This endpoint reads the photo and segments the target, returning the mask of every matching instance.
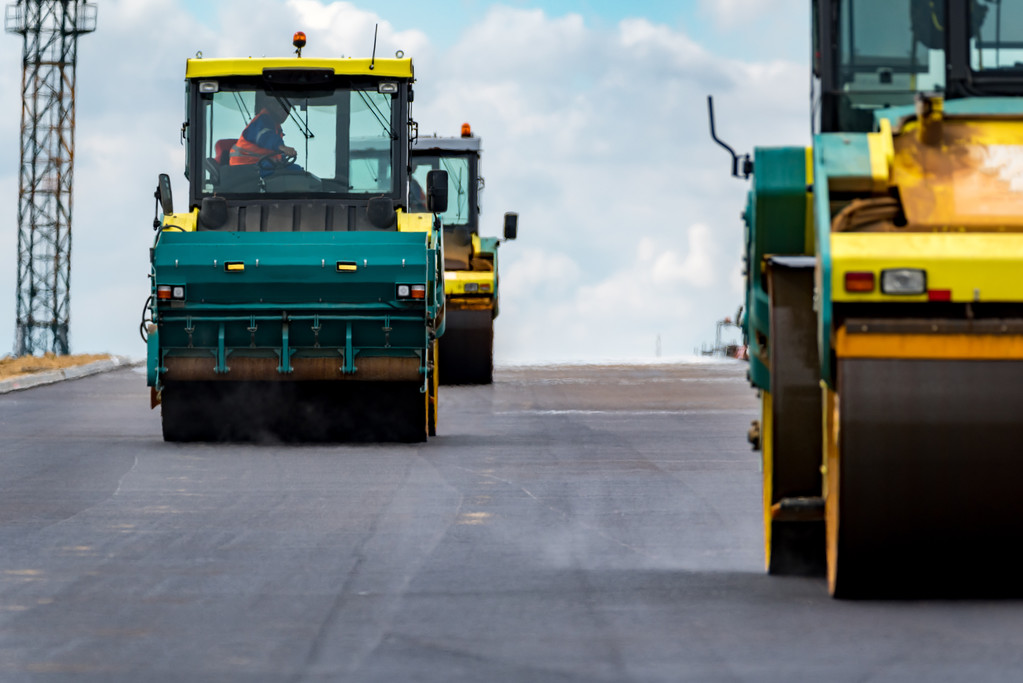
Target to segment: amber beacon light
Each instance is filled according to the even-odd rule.
[[[472,137],[471,127],[469,123],[463,123],[461,127],[461,137],[466,138]]]
[[[306,44],[306,36],[304,32],[299,31],[294,34],[293,39],[293,44],[296,49],[296,53],[298,57],[301,57],[301,53],[302,49]]]

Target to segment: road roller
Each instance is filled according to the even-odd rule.
[[[980,0],[813,0],[812,146],[756,148],[752,155],[739,155],[716,136],[711,101],[711,135],[732,154],[732,175],[753,178],[744,213],[746,300],[743,329],[749,348],[749,376],[761,399],[761,419],[749,432],[763,462],[763,513],[768,573],[825,576],[832,596],[843,598],[1002,596],[1019,594],[1012,549],[1023,536],[1023,448],[1023,103],[1023,4]]]
[[[449,206],[441,217],[445,235],[444,274],[446,305],[445,337],[438,349],[440,367],[444,369],[439,378],[440,384],[491,384],[493,377],[493,354],[494,320],[499,314],[498,248],[502,241],[514,239],[517,234],[517,212],[505,212],[503,239],[479,235],[480,196],[485,181],[480,174],[481,138],[474,133],[469,123],[463,123],[459,137],[421,136],[414,140],[412,151],[412,201],[425,202],[425,193],[416,190],[423,187],[428,173],[438,170],[447,171]]]
[[[147,343],[147,378],[154,406],[161,405],[163,437],[166,441],[229,440],[424,441],[437,430],[437,340],[444,330],[443,229],[439,218],[447,208],[447,180],[442,169],[423,177],[425,201],[414,210],[409,206],[409,156],[415,124],[410,117],[414,78],[412,60],[400,53],[392,58],[302,58],[305,35],[295,34],[295,56],[283,58],[208,59],[199,55],[186,61],[187,115],[180,132],[186,151],[187,206],[175,212],[169,175],[161,173],[156,193],[155,241],[150,252],[151,294],[145,306],[141,331]]]

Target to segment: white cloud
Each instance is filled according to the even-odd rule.
[[[709,139],[705,95],[716,94],[719,132],[739,150],[752,151],[753,144],[805,144],[808,140],[805,66],[779,60],[745,62],[720,54],[679,31],[641,19],[628,19],[607,32],[582,24],[577,17],[551,18],[538,11],[495,10],[447,55],[421,63],[417,116],[425,130],[453,134],[461,120],[469,120],[482,137],[487,185],[483,231],[494,235],[500,225],[489,216],[511,208],[520,211],[520,241],[502,247],[502,312],[497,324],[496,358],[504,360],[636,357],[653,354],[658,335],[666,355],[689,353],[713,337],[715,321],[734,313],[742,301],[740,266],[742,227],[740,217],[748,184],[729,178],[730,159]],[[569,260],[578,266],[578,284],[564,289],[559,269],[538,254]],[[523,33],[534,37],[531,51],[519,46]]]
[[[697,224],[688,229],[688,249],[685,257],[680,257],[674,250],[668,249],[655,257],[651,271],[653,283],[669,285],[680,283],[702,288],[712,286],[718,278],[718,271],[715,263],[718,250],[709,230],[706,226]]]
[[[305,32],[309,40],[309,46],[304,55],[323,57],[337,55],[356,56],[371,55],[374,26],[378,26],[376,55],[380,57],[391,57],[399,49],[410,55],[418,55],[424,53],[429,44],[428,38],[419,30],[396,31],[392,24],[370,11],[361,10],[349,2],[333,2],[325,5],[317,0],[287,0],[286,5],[294,14],[296,21],[294,26],[309,27]]]
[[[700,5],[703,10],[711,14],[720,26],[727,28],[742,24],[753,23],[773,10],[781,10],[783,3],[791,4],[791,0],[700,0]]]
[[[535,296],[547,296],[555,298],[563,298],[565,292],[573,290],[578,284],[580,269],[577,263],[569,256],[555,252],[544,251],[538,248],[525,246],[518,255],[517,259],[506,266],[502,265],[499,257],[501,285],[519,292]],[[507,246],[502,249],[502,253],[513,247]]]

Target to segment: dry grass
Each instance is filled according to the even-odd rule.
[[[89,363],[110,358],[110,354],[88,354],[59,356],[49,352],[42,356],[25,356],[17,357],[9,356],[0,358],[0,380],[8,379],[16,376],[60,369]]]

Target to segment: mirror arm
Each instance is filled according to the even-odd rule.
[[[715,121],[712,96],[708,95],[707,99],[711,139],[730,153],[732,157],[732,170],[731,175],[734,177],[748,179],[753,173],[753,162],[748,153],[741,156],[736,153],[733,148],[718,137],[715,130]]]

